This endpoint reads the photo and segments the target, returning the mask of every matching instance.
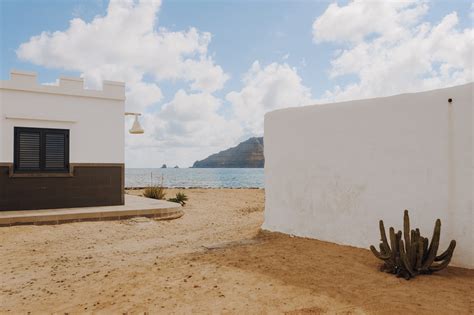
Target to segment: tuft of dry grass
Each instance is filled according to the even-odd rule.
[[[143,195],[144,197],[156,199],[161,200],[165,199],[166,194],[165,189],[162,185],[158,185],[160,186],[150,186],[144,189]]]

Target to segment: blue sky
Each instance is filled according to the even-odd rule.
[[[139,60],[150,56],[128,56],[125,46],[117,45],[117,50],[123,49],[125,53],[113,57],[112,66],[124,68],[119,71],[97,70],[93,62],[77,61],[93,52],[96,59],[114,54],[93,41],[94,34],[81,25],[73,32],[67,33],[72,19],[81,19],[86,25],[108,16],[109,2],[104,0],[68,1],[52,0],[1,0],[0,5],[1,50],[0,75],[2,80],[8,79],[10,68],[37,71],[42,84],[53,82],[61,75],[85,76],[86,82],[114,79],[126,81],[131,97],[126,107],[147,113],[143,120],[148,134],[140,139],[127,137],[127,163],[132,166],[158,166],[163,163],[189,165],[195,160],[243,140],[247,137],[263,134],[263,113],[277,108],[393,94],[441,87],[472,80],[472,1],[410,1],[405,6],[395,3],[380,5],[373,1],[172,1],[155,2],[139,13],[140,6],[147,1],[134,1],[121,7],[145,19],[150,11],[154,18],[153,24],[137,28],[136,37],[152,42],[143,32],[153,31],[161,36],[186,34],[192,27],[198,31],[197,39],[191,35],[175,48],[172,41],[157,47],[157,59],[150,58],[150,63],[161,63],[160,51],[171,50],[164,56],[180,60],[176,73],[165,64],[146,68]],[[54,46],[54,32],[62,32],[67,35],[58,49]],[[71,59],[65,55],[69,45],[77,50],[77,58]],[[46,31],[47,43],[29,40]],[[413,47],[423,47],[423,57],[413,57]],[[76,39],[82,31],[91,39],[90,43]],[[111,30],[97,31],[106,41]],[[132,33],[128,39],[132,42],[134,28],[127,24]],[[108,20],[119,19],[128,19],[110,15]],[[427,35],[420,31],[424,25],[428,30]],[[454,48],[451,53],[445,48],[454,44]],[[188,64],[186,60],[195,64],[187,69]],[[133,47],[138,51],[147,46]],[[179,117],[184,110],[187,118]],[[189,52],[186,41],[193,47]],[[20,44],[27,45],[19,52]],[[125,32],[118,25],[117,32]],[[471,51],[470,60],[465,56]],[[399,29],[394,36],[393,29]]]
[[[232,78],[220,93],[225,94],[225,90],[239,89],[240,77],[256,59],[264,63],[270,63],[276,60],[281,61],[288,54],[287,61],[298,68],[302,77],[314,90],[315,95],[321,93],[332,85],[325,76],[321,76],[321,72],[327,71],[329,59],[332,53],[331,44],[313,45],[312,39],[311,25],[315,17],[324,11],[330,1],[299,1],[295,2],[247,1],[164,1],[158,17],[160,25],[174,31],[184,30],[192,27],[211,32],[213,36],[209,48],[214,55],[217,63],[230,73]],[[10,68],[31,69],[39,73],[41,82],[49,82],[55,80],[61,74],[79,75],[80,73],[35,66],[28,62],[21,62],[16,56],[15,51],[20,44],[43,31],[53,31],[67,29],[70,19],[78,17],[90,22],[96,15],[105,15],[108,1],[93,0],[73,1],[3,0],[1,26],[2,30],[7,30],[18,24],[18,20],[29,21],[13,32],[2,32],[2,49],[1,78],[7,80]],[[172,92],[180,86],[179,82],[175,84],[170,83],[165,87]]]

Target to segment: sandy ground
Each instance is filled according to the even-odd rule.
[[[299,314],[473,314],[474,270],[451,268],[430,276],[423,276],[407,281],[378,271],[379,262],[366,250],[307,239],[291,237],[277,233],[260,232],[259,228],[263,220],[264,191],[260,190],[210,190],[195,189],[186,191],[190,199],[182,218],[170,221],[154,221],[143,218],[125,221],[87,222],[47,226],[21,226],[0,228],[0,313],[86,313],[162,313]]]

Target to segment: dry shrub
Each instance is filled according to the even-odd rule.
[[[145,189],[143,195],[148,198],[151,198],[161,200],[165,199],[166,194],[165,189],[162,185],[157,185],[159,186],[150,186],[146,188]]]

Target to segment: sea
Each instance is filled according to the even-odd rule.
[[[161,185],[171,188],[175,187],[184,188],[264,188],[264,168],[162,168],[125,168],[125,188],[132,188],[145,187],[151,185]]]

